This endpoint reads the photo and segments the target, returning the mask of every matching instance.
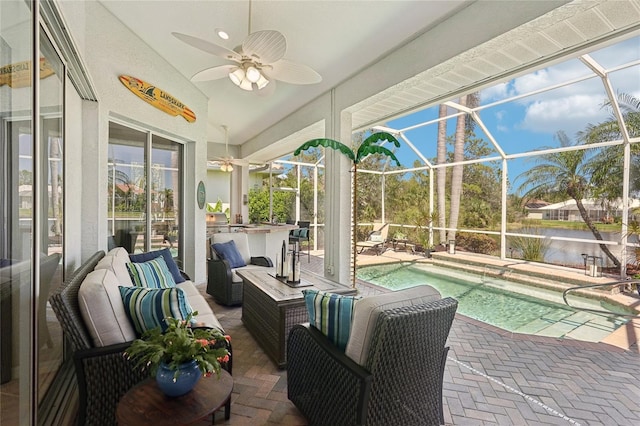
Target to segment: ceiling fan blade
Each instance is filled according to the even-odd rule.
[[[233,159],[227,160],[234,165],[245,166],[249,165],[249,162],[246,160],[239,159],[235,159],[231,158]]]
[[[198,49],[219,57],[233,61],[240,62],[242,58],[241,55],[234,51],[218,45],[196,37],[176,32],[172,32],[172,35],[187,44]]]
[[[198,82],[214,80],[223,78],[228,76],[231,71],[238,66],[234,65],[223,65],[206,69],[201,71],[197,73],[191,77],[191,81]]]
[[[244,55],[253,58],[254,60],[263,64],[270,64],[282,59],[286,51],[286,38],[280,32],[273,30],[256,31],[249,35],[242,44],[242,51]]]
[[[315,84],[322,81],[322,77],[314,70],[308,66],[290,61],[285,59],[281,59],[262,70],[269,79],[275,79],[292,84]]]

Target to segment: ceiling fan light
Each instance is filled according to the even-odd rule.
[[[226,171],[228,172],[232,172],[233,170],[233,166],[229,163],[227,163],[227,166]]]
[[[233,83],[237,85],[238,86],[240,86],[245,77],[245,73],[243,69],[239,67],[238,67],[229,73],[229,77]]]
[[[246,70],[246,78],[252,83],[257,83],[262,75],[260,71],[255,67],[253,66],[249,66]]]
[[[249,80],[245,78],[240,82],[239,87],[244,90],[248,91],[252,91],[253,89],[252,84]]]
[[[256,82],[256,83],[258,90],[262,89],[268,85],[269,84],[269,80],[261,73],[260,79]]]

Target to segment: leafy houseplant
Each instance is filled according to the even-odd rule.
[[[170,370],[175,371],[173,379],[175,383],[179,373],[178,366],[195,361],[202,375],[209,376],[214,373],[219,376],[221,364],[229,361],[228,341],[230,343],[230,336],[222,334],[220,330],[212,328],[192,328],[191,323],[192,318],[197,315],[196,311],[184,320],[180,320],[169,317],[165,318],[168,326],[163,334],[159,326],[144,333],[140,339],[136,339],[126,351],[127,356],[136,361],[136,367],[149,368],[151,376],[155,376],[161,364],[165,364]]]

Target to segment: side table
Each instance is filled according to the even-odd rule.
[[[223,406],[229,400],[233,387],[233,379],[227,371],[221,370],[219,380],[214,374],[210,377],[202,377],[191,392],[179,397],[168,397],[161,392],[153,378],[147,379],[130,389],[120,400],[117,406],[116,417],[119,426],[140,426],[144,425],[163,426],[186,425],[191,424],[213,413]]]

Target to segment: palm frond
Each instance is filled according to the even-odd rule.
[[[358,151],[359,155],[357,159],[356,163],[359,163],[361,159],[362,159],[369,155],[374,154],[379,154],[387,156],[391,158],[396,164],[400,168],[401,164],[393,152],[388,149],[388,148],[376,145],[372,145],[363,150],[359,149]]]
[[[378,145],[372,145],[378,142],[385,141],[392,142],[394,146],[398,148],[400,147],[400,143],[394,136],[389,133],[385,132],[377,132],[367,137],[362,143],[359,147],[355,156],[355,162],[358,163],[367,156],[375,152],[372,149],[370,149]],[[385,149],[385,152],[376,151],[375,153],[378,153],[392,157],[396,162],[397,165],[400,166],[399,162],[388,148],[380,147]]]
[[[356,160],[353,150],[340,142],[332,139],[324,138],[316,138],[318,139],[313,139],[306,142],[294,151],[294,155],[299,155],[300,152],[308,150],[310,148],[321,146],[327,148],[331,148],[335,150],[338,150],[355,162]]]

